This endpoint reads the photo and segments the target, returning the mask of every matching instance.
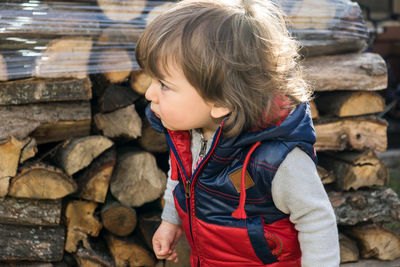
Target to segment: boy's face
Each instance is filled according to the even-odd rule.
[[[202,98],[194,87],[188,82],[180,68],[175,64],[169,64],[168,73],[163,80],[152,79],[152,82],[145,95],[146,99],[151,101],[151,108],[154,113],[159,116],[163,124],[167,129],[174,130],[179,130],[202,129],[205,138],[210,137],[218,127],[223,116],[228,114],[229,110],[225,108],[215,106],[213,103],[207,102]]]

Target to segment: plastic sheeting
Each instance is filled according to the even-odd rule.
[[[142,31],[151,20],[171,5],[173,1],[115,0],[76,0],[72,1],[46,0],[8,0],[0,2],[0,60],[0,80],[14,79],[30,77],[58,77],[84,75],[95,73],[126,71],[139,68],[134,59],[135,42]],[[291,31],[296,38],[300,40],[304,47],[342,46],[342,51],[360,49],[360,42],[364,42],[368,37],[367,28],[362,18],[362,14],[358,4],[347,0],[276,0],[288,16]]]

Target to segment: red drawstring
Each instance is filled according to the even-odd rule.
[[[258,141],[251,147],[247,155],[246,156],[243,166],[241,176],[241,177],[240,199],[238,208],[232,213],[232,217],[236,218],[237,219],[246,219],[247,217],[244,207],[245,205],[246,195],[245,178],[247,166],[250,160],[251,155],[254,151],[261,143],[262,142]]]

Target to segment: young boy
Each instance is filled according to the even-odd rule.
[[[136,57],[140,65],[154,79],[145,96],[151,103],[145,113],[154,128],[165,133],[170,149],[170,160],[171,168],[164,198],[166,202],[161,223],[153,238],[153,248],[157,258],[177,261],[175,245],[184,231],[192,250],[191,259],[192,266],[274,266],[338,266],[340,261],[337,228],[334,214],[315,167],[316,155],[312,145],[316,140],[307,100],[311,94],[309,88],[302,78],[301,69],[297,62],[297,45],[289,36],[282,14],[270,1],[251,0],[245,1],[184,0],[168,11],[156,18],[146,29],[137,44]]]

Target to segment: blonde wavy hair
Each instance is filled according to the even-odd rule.
[[[274,125],[278,122],[281,109],[291,109],[301,102],[309,100],[311,93],[311,89],[302,77],[302,69],[299,63],[298,44],[290,35],[286,26],[284,14],[273,2],[266,0],[183,0],[153,20],[147,27],[137,43],[135,51],[136,58],[141,68],[151,76],[162,80],[164,73],[168,73],[168,63],[173,62],[181,67],[186,78],[204,99],[230,109],[231,113],[225,121],[223,130],[226,136],[232,136],[246,130]]]

